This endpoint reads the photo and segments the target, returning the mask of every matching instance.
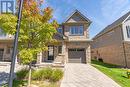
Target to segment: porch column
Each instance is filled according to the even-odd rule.
[[[4,47],[3,50],[4,48],[3,55],[2,61],[4,61],[5,63],[6,53],[7,47],[5,45]]]
[[[65,42],[62,42],[62,53],[64,60],[65,65],[67,61],[66,58],[66,46]]]
[[[15,63],[18,63],[17,54],[16,56]]]
[[[65,52],[65,45],[63,41],[62,43],[62,54],[66,53]]]
[[[37,64],[41,64],[42,60],[42,52],[41,52],[37,54]]]
[[[86,49],[86,63],[91,63],[91,49],[89,44],[88,47]]]

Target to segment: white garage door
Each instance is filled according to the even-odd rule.
[[[68,62],[71,63],[86,63],[86,60],[85,49],[81,48],[82,49],[78,48],[79,49],[75,48],[77,49],[68,49]]]

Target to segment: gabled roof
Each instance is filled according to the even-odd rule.
[[[106,27],[104,28],[106,29],[104,29],[93,38],[93,39],[98,37],[107,32],[111,30],[115,27],[118,26],[124,22],[130,15],[130,11],[124,15],[111,24]]]
[[[70,16],[66,17],[68,18],[62,23],[66,23],[75,13],[77,13],[84,19],[90,23],[91,23],[91,21],[79,11],[77,9],[73,11]]]

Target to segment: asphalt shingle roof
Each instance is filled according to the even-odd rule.
[[[111,24],[106,27],[104,28],[106,29],[104,29],[93,38],[93,39],[98,37],[107,32],[111,30],[118,25],[119,25],[130,15],[130,11],[124,15]]]

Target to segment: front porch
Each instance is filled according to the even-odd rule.
[[[65,56],[66,50],[66,46],[64,42],[62,40],[61,42],[57,42],[59,43],[54,45],[55,44],[52,44],[48,46],[48,50],[44,52],[40,52],[37,56],[36,66],[41,67],[47,66],[60,67],[64,67],[64,63],[65,65],[67,60],[66,59],[66,54]]]
[[[9,39],[10,40],[0,40],[0,62],[11,62],[12,48],[13,41]]]

